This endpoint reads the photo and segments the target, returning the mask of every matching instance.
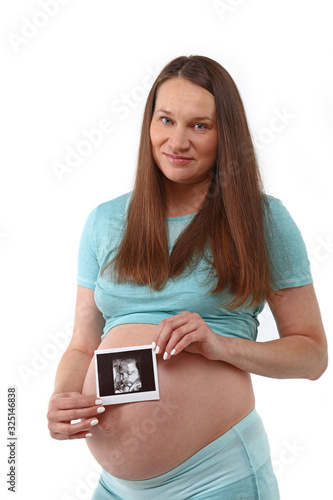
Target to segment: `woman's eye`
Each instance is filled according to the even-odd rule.
[[[161,118],[162,122],[167,124],[171,123],[171,120],[170,119],[166,117],[163,117]]]
[[[195,123],[195,127],[198,127],[197,130],[204,130],[208,127],[206,125],[201,123],[197,123],[196,125]]]

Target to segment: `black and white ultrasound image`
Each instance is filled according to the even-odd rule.
[[[114,384],[114,393],[117,394],[142,391],[142,383],[140,369],[140,359],[135,357],[131,358],[123,359],[113,359],[112,364]]]

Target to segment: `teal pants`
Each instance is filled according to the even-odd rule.
[[[233,500],[280,500],[277,481],[272,468],[269,445],[266,433],[261,419],[255,409],[223,435],[200,450],[187,460],[175,468],[161,475],[146,480],[134,481],[119,479],[103,471],[98,485],[91,500],[187,500],[191,499],[202,500],[206,499]]]

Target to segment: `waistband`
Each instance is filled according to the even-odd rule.
[[[261,418],[255,409],[224,434],[200,450],[180,465],[161,475],[144,480],[134,481],[116,478],[103,470],[100,480],[101,485],[112,494],[111,498],[126,498],[126,500],[134,500],[164,498],[187,498],[199,498],[202,494],[222,488],[253,474],[270,459],[270,451],[267,436]]]

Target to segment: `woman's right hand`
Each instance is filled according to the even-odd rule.
[[[106,410],[102,404],[102,400],[95,396],[84,396],[78,392],[68,392],[55,394],[51,397],[47,415],[49,432],[52,438],[60,440],[85,438],[89,436],[91,428],[98,423],[97,416]],[[85,419],[80,422],[74,423],[70,422],[77,419]]]

